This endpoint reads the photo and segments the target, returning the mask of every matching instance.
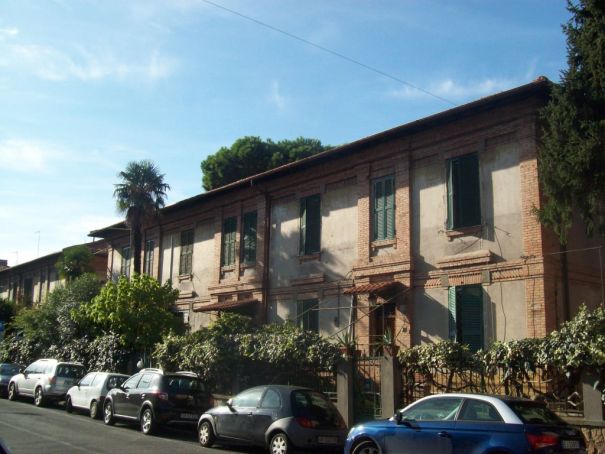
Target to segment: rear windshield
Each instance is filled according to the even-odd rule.
[[[529,424],[547,424],[566,425],[565,422],[543,404],[538,402],[514,401],[505,402],[523,422]]]
[[[203,383],[200,379],[194,377],[180,376],[164,376],[163,379],[166,391],[170,394],[183,394],[194,395],[202,393],[205,389]]]
[[[292,402],[293,416],[306,418],[310,420],[318,421],[321,425],[340,426],[341,418],[336,408],[329,399],[322,394],[314,391],[306,390],[297,390],[292,392]]]
[[[83,366],[78,365],[66,364],[61,364],[57,366],[56,376],[58,377],[79,379],[85,375],[85,371]]]
[[[2,364],[4,365],[0,365],[0,375],[15,375],[19,373],[19,366],[14,364]]]

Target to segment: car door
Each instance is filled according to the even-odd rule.
[[[77,407],[84,408],[88,408],[87,397],[88,392],[89,394],[90,387],[97,373],[89,373],[81,379],[75,387],[71,390],[70,394],[72,405]]]
[[[499,413],[491,403],[477,399],[466,399],[458,416],[455,428],[451,433],[454,453],[459,454],[482,451],[493,445],[492,441],[500,439],[503,445],[509,446],[510,442],[509,438],[511,430],[507,427]]]
[[[130,395],[136,388],[136,386],[143,374],[136,374],[127,380],[126,380],[122,386],[116,389],[112,399],[114,408],[114,413],[123,416],[131,416],[134,412],[130,400]]]
[[[252,423],[254,413],[259,405],[264,391],[266,387],[260,387],[247,390],[234,397],[231,401],[231,405],[228,411],[218,416],[217,427],[217,431],[220,436],[241,440],[250,441]]]
[[[256,444],[263,444],[265,432],[272,423],[274,421],[279,418],[281,407],[282,409],[282,400],[280,394],[274,389],[270,387],[265,390],[259,406],[254,410],[250,427],[250,431],[249,438]]]
[[[141,378],[137,384],[136,388],[132,390],[130,394],[129,407],[129,412],[128,416],[138,417],[142,404],[146,399],[150,389],[151,385],[153,379],[155,374],[151,373],[143,373]]]
[[[463,399],[459,397],[443,396],[424,400],[403,412],[400,416],[401,422],[391,426],[385,430],[385,444],[387,452],[396,452],[400,454],[453,454],[452,435],[456,424],[455,417],[461,406]]]
[[[41,372],[45,365],[37,361],[27,367],[24,372],[22,378],[18,384],[19,392],[23,394],[33,395],[35,385]]]

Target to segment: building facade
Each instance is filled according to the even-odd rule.
[[[539,80],[357,141],[202,194],[162,209],[160,220],[146,227],[142,261],[144,271],[165,283],[169,278],[180,293],[178,308],[193,330],[207,324],[222,311],[236,311],[255,317],[259,323],[291,321],[327,336],[353,330],[359,346],[369,353],[379,351],[381,343],[393,336],[401,347],[452,338],[478,349],[495,341],[543,336],[575,311],[581,302],[591,306],[602,304],[601,242],[586,238],[580,229],[574,230],[564,255],[553,235],[538,223],[533,211],[540,206],[537,160],[539,134],[538,111],[548,99],[549,81]],[[112,278],[132,272],[128,233],[123,223],[90,232],[109,241],[108,266]],[[562,265],[562,257],[567,258],[567,272]]]

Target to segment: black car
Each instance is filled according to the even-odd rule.
[[[141,430],[144,434],[151,434],[157,429],[158,425],[174,422],[196,423],[201,415],[209,406],[209,394],[205,392],[204,384],[197,375],[191,372],[179,372],[171,373],[165,372],[160,369],[142,369],[141,371],[127,379],[122,385],[109,391],[106,397],[103,408],[103,416],[105,424],[112,425],[119,419],[139,423]]]
[[[201,416],[198,425],[198,440],[203,447],[211,447],[216,440],[228,443],[255,445],[268,448],[271,454],[287,454],[296,448],[314,451],[323,450],[341,451],[344,444],[347,430],[343,419],[334,405],[324,394],[305,388],[282,385],[269,385],[252,388],[242,392],[228,401],[226,406],[220,406],[209,410]]]

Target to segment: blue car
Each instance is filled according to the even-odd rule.
[[[373,421],[354,426],[349,432],[345,446],[345,454],[423,454],[504,454],[551,453],[586,454],[586,445],[582,433],[568,424],[547,408],[544,403],[519,398],[473,394],[441,394],[423,398],[397,412],[395,416],[387,420]]]

